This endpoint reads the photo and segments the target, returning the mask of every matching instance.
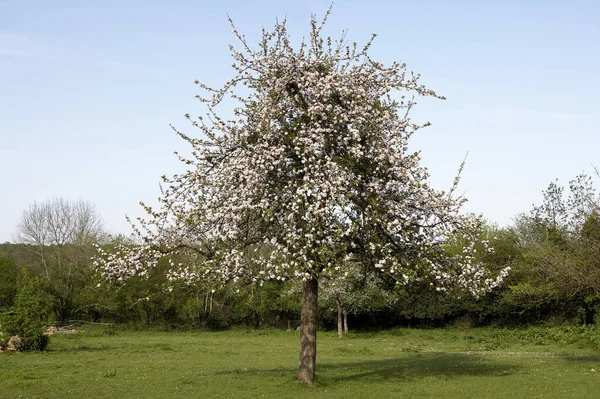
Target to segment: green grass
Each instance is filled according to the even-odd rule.
[[[301,397],[328,398],[332,397],[355,398],[600,398],[600,352],[592,342],[596,339],[594,330],[578,328],[507,330],[498,329],[446,330],[397,329],[376,333],[352,333],[340,341],[334,332],[320,332],[318,337],[317,382],[312,388],[295,381],[299,341],[297,332],[262,330],[235,330],[220,332],[174,332],[117,330],[117,334],[110,334],[102,328],[83,326],[84,332],[76,335],[54,335],[46,353],[0,353],[0,398],[296,398]]]

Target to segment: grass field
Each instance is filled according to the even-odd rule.
[[[295,381],[299,341],[297,332],[268,330],[233,330],[221,332],[181,332],[109,330],[100,327],[82,326],[79,335],[53,335],[48,351],[44,353],[0,353],[0,398],[296,398],[300,397],[323,398],[570,398],[600,398],[600,351],[589,342],[589,330],[574,328],[507,330],[496,329],[446,330],[398,329],[375,333],[353,333],[339,340],[334,332],[320,332],[318,337],[317,382],[312,388]]]

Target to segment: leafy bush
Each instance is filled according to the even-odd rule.
[[[21,339],[16,349],[20,351],[43,351],[46,347],[49,341],[49,337],[44,334],[45,326],[48,320],[49,307],[47,302],[42,295],[42,289],[39,280],[27,270],[23,269],[18,291],[15,296],[12,311],[6,311],[0,314],[0,322],[6,335],[18,335]]]

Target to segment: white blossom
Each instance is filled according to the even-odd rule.
[[[508,270],[492,278],[475,259],[476,222],[459,214],[464,200],[430,187],[428,170],[420,165],[420,154],[408,152],[408,141],[415,132],[428,124],[415,124],[408,115],[415,95],[443,98],[419,83],[418,76],[408,72],[403,62],[384,66],[367,55],[374,37],[362,48],[321,36],[321,26],[313,18],[310,39],[294,49],[284,23],[278,23],[271,32],[264,31],[262,40],[254,50],[234,27],[233,31],[241,45],[241,51],[231,46],[235,76],[218,89],[196,81],[203,94],[196,96],[208,111],[197,118],[185,115],[200,132],[195,138],[174,129],[193,149],[189,158],[178,155],[188,170],[169,178],[165,177],[158,211],[143,204],[148,216],[133,224],[142,246],[118,246],[110,253],[98,247],[97,265],[105,281],[123,281],[133,276],[144,276],[163,256],[186,258],[186,263],[171,261],[170,279],[192,282],[206,278],[221,283],[246,281],[258,284],[268,280],[306,279],[334,273],[346,276],[349,261],[393,278],[401,284],[428,280],[442,292],[457,286],[477,295],[498,286]],[[458,230],[470,239],[461,256],[449,257],[443,247],[444,241]],[[216,112],[226,97],[239,102],[232,119],[224,119]]]

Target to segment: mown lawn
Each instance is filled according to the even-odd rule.
[[[268,330],[235,330],[220,332],[194,331],[190,332],[135,331],[116,328],[116,334],[99,327],[82,326],[79,335],[53,335],[48,351],[44,353],[0,353],[0,398],[296,398],[300,397],[323,398],[552,398],[600,398],[600,352],[589,340],[590,330],[561,328],[545,329],[505,330],[498,329],[440,330],[398,329],[375,333],[352,333],[340,341],[334,332],[320,332],[318,337],[317,382],[312,388],[295,381],[299,341],[297,332]]]

